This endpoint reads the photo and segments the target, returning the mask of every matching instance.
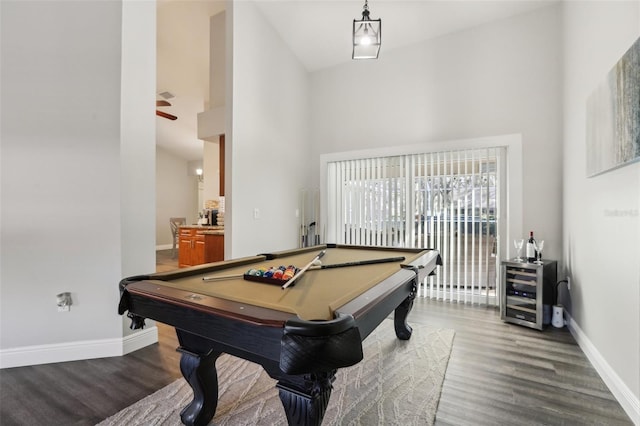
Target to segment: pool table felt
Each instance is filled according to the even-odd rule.
[[[221,270],[204,274],[200,273],[184,278],[167,281],[153,281],[159,284],[200,294],[296,314],[303,320],[332,320],[334,310],[345,304],[386,278],[400,270],[400,265],[409,263],[420,256],[422,252],[371,250],[344,248],[328,248],[322,259],[322,265],[404,256],[405,260],[397,262],[339,268],[309,270],[296,281],[295,285],[283,290],[280,285],[276,285],[246,280],[242,278],[208,281],[202,281],[203,276],[213,276],[240,275],[252,268],[286,266],[292,264],[300,269],[313,260],[320,250],[296,254],[281,258]]]

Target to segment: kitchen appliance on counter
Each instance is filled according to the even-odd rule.
[[[199,225],[208,226],[214,226],[218,225],[218,209],[204,209],[200,214],[200,219],[198,223]]]

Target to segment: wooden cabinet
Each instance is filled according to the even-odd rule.
[[[205,234],[204,251],[204,259],[203,263],[206,263],[224,260],[224,234]]]
[[[224,234],[213,234],[206,228],[199,228],[181,227],[179,230],[179,254],[178,259],[179,267],[186,267],[224,260]]]
[[[542,264],[507,261],[502,261],[501,320],[541,330],[550,320],[550,310],[555,301],[555,288],[557,276],[557,261],[543,260]],[[544,305],[548,306],[548,318],[545,322],[544,313]]]
[[[179,228],[179,254],[178,258],[179,262],[179,267],[185,267],[192,266],[203,263],[204,257],[204,236],[202,233],[198,234],[196,229],[190,228]],[[196,242],[200,243],[197,248]],[[198,251],[201,251],[200,257]]]

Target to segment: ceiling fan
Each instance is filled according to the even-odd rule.
[[[170,114],[164,112],[157,109],[156,110],[156,115],[171,120],[176,120],[177,116]],[[157,107],[172,106],[170,105],[172,104],[165,100],[157,100],[156,103],[156,107]]]

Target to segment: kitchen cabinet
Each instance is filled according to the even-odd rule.
[[[224,233],[214,227],[199,227],[181,227],[179,230],[179,248],[178,263],[180,268],[192,266],[224,260]]]

